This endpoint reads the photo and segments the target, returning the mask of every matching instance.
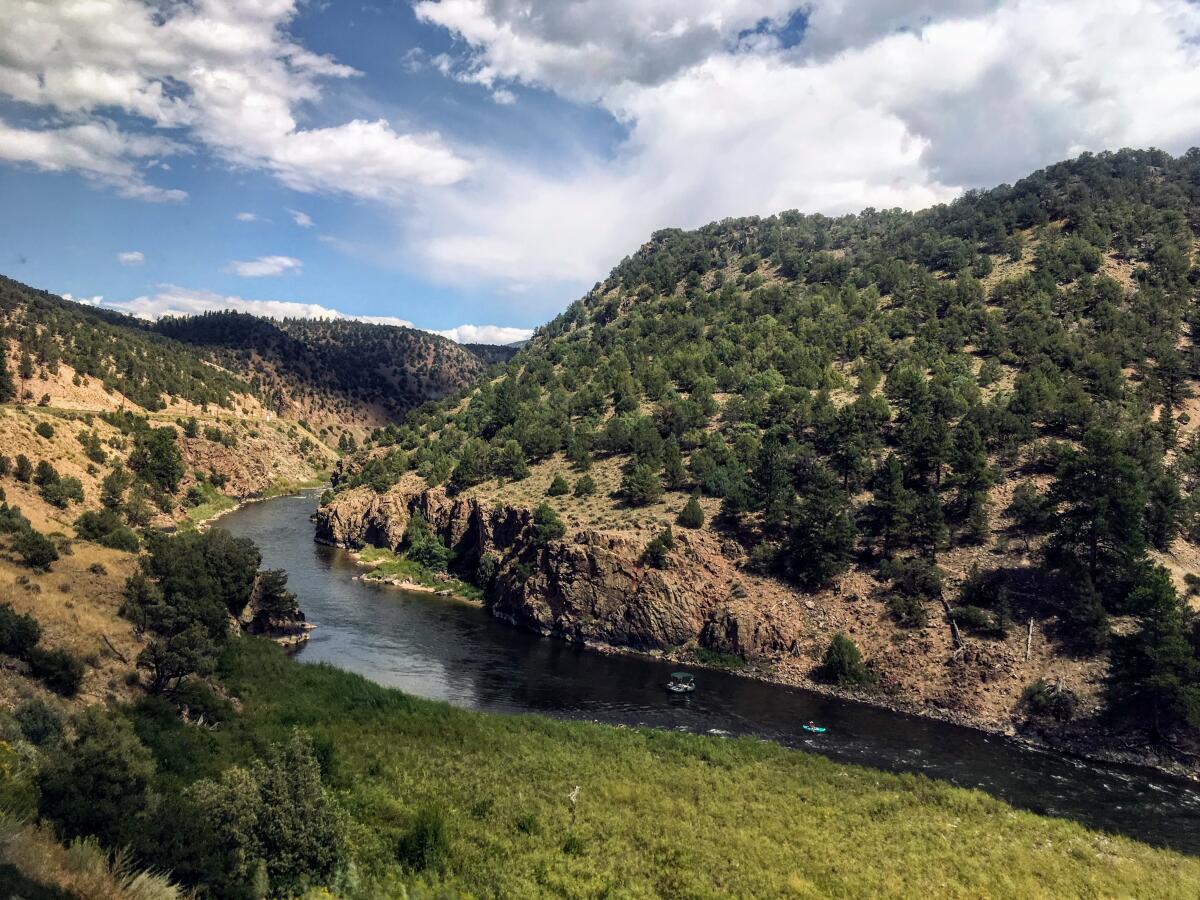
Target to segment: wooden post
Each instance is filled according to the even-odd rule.
[[[1025,661],[1028,662],[1031,657],[1031,648],[1034,624],[1034,620],[1032,617],[1029,619],[1028,628],[1026,649],[1025,656]]]

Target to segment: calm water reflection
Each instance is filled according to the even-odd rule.
[[[661,689],[672,667],[652,660],[599,653],[530,634],[498,622],[476,605],[354,580],[361,571],[346,552],[314,544],[309,516],[315,506],[315,494],[254,503],[221,519],[220,526],[254,539],[261,547],[266,567],[284,568],[308,618],[319,626],[299,658],[306,662],[327,662],[412,693],[474,709],[505,713],[525,712],[715,734],[751,734],[844,761],[895,771],[919,772],[963,786],[978,788],[1018,805],[1200,854],[1200,793],[1190,784],[1136,769],[1095,765],[1021,747],[1011,741],[952,726],[714,672],[699,671],[697,693],[679,698]],[[811,719],[828,727],[825,735],[807,735],[799,725]]]

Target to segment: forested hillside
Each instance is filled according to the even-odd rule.
[[[0,276],[0,337],[7,346],[13,397],[37,401],[45,392],[38,385],[58,373],[60,363],[70,366],[75,388],[85,381],[98,381],[108,395],[120,395],[149,412],[164,410],[176,399],[196,407],[217,406],[232,410],[244,397],[277,415],[331,430],[334,442],[345,428],[360,430],[384,425],[426,401],[439,399],[475,382],[493,360],[485,353],[476,354],[444,338],[420,330],[346,320],[272,320],[229,311],[190,317],[166,317],[155,323],[63,299]]]
[[[415,329],[347,320],[286,319],[277,321],[229,311],[180,318],[164,317],[153,326],[158,333],[208,350],[220,364],[245,376],[266,405],[280,413],[317,421],[360,422],[370,426],[386,424],[426,401],[449,395],[478,380],[491,360],[439,336]]]
[[[1085,155],[1004,186],[918,213],[872,210],[839,218],[791,213],[718,222],[695,231],[663,230],[539,333],[498,378],[463,396],[422,408],[342,467],[323,519],[330,540],[411,545],[385,518],[438,511],[413,495],[413,478],[484,507],[538,508],[525,541],[459,549],[459,566],[477,571],[498,613],[548,631],[681,654],[732,654],[783,680],[825,680],[998,727],[1020,723],[1050,730],[1129,731],[1175,746],[1193,741],[1200,718],[1200,629],[1189,599],[1200,586],[1200,475],[1197,233],[1200,228],[1200,151],[1176,158],[1154,150]],[[567,551],[629,576],[628,590],[600,605],[567,589]],[[451,523],[442,539],[462,539]]]

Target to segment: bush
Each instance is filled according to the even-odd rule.
[[[414,871],[422,871],[442,868],[449,852],[449,843],[448,832],[443,811],[434,807],[423,807],[418,812],[412,825],[399,840],[396,849],[396,859],[407,868]]]
[[[64,734],[64,721],[60,712],[54,707],[42,700],[35,698],[26,701],[16,708],[14,716],[25,739],[38,746],[46,746],[57,742]]]
[[[6,477],[12,472],[12,458],[7,455],[0,454],[0,477]]]
[[[155,767],[150,752],[140,742],[127,720],[110,710],[92,707],[77,715],[73,721],[75,737],[48,755],[38,775],[40,792],[39,813],[54,823],[64,837],[94,836],[108,847],[124,847],[141,835],[151,797],[150,786]]]
[[[53,542],[30,527],[17,533],[13,543],[13,548],[27,567],[39,570],[48,570],[53,562],[60,558]]]
[[[33,467],[29,458],[24,454],[18,454],[15,465],[14,476],[17,480],[27,484],[32,480],[33,474]]]
[[[40,639],[41,629],[37,621],[30,615],[17,613],[9,603],[0,603],[0,652],[24,660]]]
[[[656,470],[647,464],[637,464],[623,478],[621,488],[623,496],[630,505],[637,507],[649,505],[659,499],[663,491],[662,481]]]
[[[974,630],[990,630],[993,626],[993,620],[991,615],[988,611],[976,606],[967,605],[952,609],[951,617],[959,627]]]
[[[47,650],[35,646],[29,653],[29,661],[32,673],[44,682],[47,688],[65,697],[74,697],[78,692],[84,678],[84,665],[77,657],[62,649]]]
[[[1050,718],[1062,722],[1070,721],[1074,717],[1078,703],[1078,698],[1074,692],[1060,685],[1051,684],[1043,679],[1038,679],[1024,690],[1021,702],[1032,718]]]
[[[534,533],[536,542],[542,546],[550,541],[560,539],[565,535],[566,529],[564,524],[554,509],[547,504],[543,503],[536,510],[534,516]]]
[[[700,505],[697,497],[693,496],[686,503],[678,516],[677,523],[683,527],[693,529],[697,529],[703,526],[705,519],[703,510]]]
[[[546,492],[547,496],[559,496],[567,494],[570,490],[570,486],[561,473],[557,473],[553,479]]]
[[[905,627],[924,627],[928,622],[928,614],[922,597],[896,592],[888,598],[888,607],[889,611],[899,624]]]
[[[593,495],[597,488],[595,481],[590,475],[584,474],[576,482],[573,493],[577,497],[584,497]]]
[[[669,524],[665,529],[653,538],[646,547],[645,555],[648,563],[655,568],[660,569],[666,568],[668,552],[673,549],[675,544],[672,530]]]
[[[40,491],[41,495],[47,502],[56,507],[65,509],[72,502],[81,503],[85,500],[82,482],[76,477],[65,477],[43,484]]]
[[[76,536],[82,540],[91,541],[113,549],[134,552],[139,548],[140,543],[136,534],[122,522],[120,518],[113,510],[105,508],[98,511],[89,510],[81,515],[75,522]]]
[[[432,571],[443,572],[447,569],[453,554],[435,535],[426,521],[420,514],[414,514],[407,525],[404,536],[406,558]]]
[[[839,632],[833,638],[825,654],[820,674],[823,679],[833,684],[844,687],[866,686],[874,681],[873,675],[863,661],[860,652],[851,639]]]
[[[324,883],[342,862],[345,845],[345,822],[338,807],[322,783],[319,763],[310,738],[297,730],[287,743],[271,745],[264,757],[255,760],[249,769],[233,766],[225,770],[218,779],[202,779],[187,788],[183,813],[175,822],[186,850],[185,874],[208,883],[214,896],[245,896],[245,887],[253,882],[262,891],[251,896],[296,896],[311,882]]]
[[[55,433],[54,427],[49,422],[41,421],[35,427],[35,432],[40,436],[46,439],[51,439]]]

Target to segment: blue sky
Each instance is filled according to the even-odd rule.
[[[234,306],[265,314],[350,315],[408,322],[461,339],[510,340],[550,318],[661,226],[693,227],[713,219],[792,208],[838,214],[867,206],[916,208],[952,198],[963,189],[1012,180],[1043,164],[1084,151],[1151,145],[1178,152],[1200,142],[1199,11],[1189,0],[1127,0],[1103,6],[1078,0],[862,0],[653,0],[379,0],[369,3],[290,0],[60,0],[11,7],[0,45],[0,272],[39,287],[146,315]]]

